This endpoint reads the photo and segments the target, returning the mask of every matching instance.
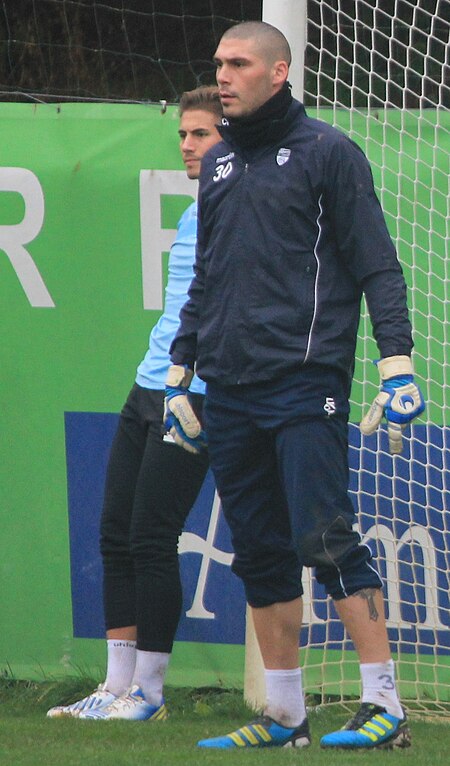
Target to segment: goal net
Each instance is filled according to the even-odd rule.
[[[359,513],[359,527],[365,541],[373,548],[386,584],[387,622],[392,648],[399,660],[398,673],[402,697],[418,709],[450,712],[450,644],[449,573],[450,567],[449,456],[448,408],[450,404],[448,370],[449,314],[449,283],[448,278],[450,106],[449,31],[449,3],[436,0],[356,0],[309,0],[308,8],[308,41],[305,58],[304,99],[309,112],[342,128],[363,148],[371,162],[375,183],[407,279],[415,343],[413,362],[428,405],[424,418],[405,436],[402,456],[389,457],[386,431],[362,439],[356,425],[350,425],[350,489]],[[309,599],[303,636],[306,688],[319,689],[322,700],[344,698],[359,676],[358,668],[333,608],[313,582],[307,581]],[[360,327],[355,380],[352,392],[351,423],[357,424],[377,393],[378,375],[372,361],[378,357],[366,309]]]

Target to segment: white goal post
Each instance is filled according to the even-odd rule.
[[[304,59],[305,53],[307,30],[307,0],[263,0],[262,11],[262,20],[280,29],[289,41],[292,54],[292,63],[290,69],[289,80],[292,86],[292,93],[295,98],[302,100],[303,96]]]
[[[361,146],[371,162],[376,187],[407,280],[415,343],[414,365],[427,401],[427,413],[409,431],[402,457],[389,457],[385,430],[370,438],[361,439],[357,424],[376,393],[378,381],[372,360],[378,358],[369,319],[364,308],[359,334],[350,423],[350,489],[363,539],[373,548],[385,585],[387,622],[401,694],[409,710],[448,716],[450,709],[450,610],[448,573],[450,569],[449,432],[447,425],[449,409],[449,291],[448,256],[449,228],[450,118],[449,31],[448,4],[437,0],[263,0],[263,19],[284,31],[293,49],[293,64],[290,75],[294,95],[305,102],[307,112],[341,128]],[[359,693],[359,675],[356,657],[330,603],[307,571],[305,578],[305,611],[300,654],[306,692],[322,702],[342,701]],[[245,698],[255,709],[264,706],[263,664],[249,615],[246,641]]]

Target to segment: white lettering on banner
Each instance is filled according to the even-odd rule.
[[[386,563],[386,583],[389,611],[387,626],[391,628],[413,628],[412,624],[403,620],[401,614],[400,578],[398,568],[400,558],[399,553],[404,545],[415,544],[420,547],[423,559],[423,566],[415,562],[414,569],[423,569],[423,577],[425,596],[425,619],[418,624],[421,628],[437,630],[448,630],[448,626],[443,624],[439,615],[438,599],[437,566],[434,542],[427,529],[419,525],[414,525],[405,531],[400,540],[395,540],[392,530],[384,524],[370,527],[363,539],[364,544],[373,539],[378,540],[383,545]],[[183,532],[180,538],[178,550],[180,555],[186,553],[198,553],[202,558],[197,584],[191,608],[186,613],[186,617],[201,619],[215,619],[215,612],[207,610],[204,604],[204,599],[211,560],[230,568],[234,554],[219,549],[214,545],[220,513],[220,500],[215,492],[206,539],[192,532]],[[302,582],[304,591],[303,600],[303,625],[322,624],[327,621],[315,615],[312,582],[312,570],[304,567]]]
[[[370,528],[364,536],[363,542],[373,539],[381,542],[384,548],[386,564],[386,577],[387,599],[389,610],[387,622],[387,627],[406,628],[412,628],[412,624],[404,621],[401,616],[400,576],[398,571],[399,553],[403,546],[409,544],[415,544],[420,547],[423,559],[423,575],[425,599],[425,619],[420,623],[420,627],[429,629],[442,630],[449,629],[441,621],[439,614],[438,601],[437,565],[434,541],[426,528],[418,525],[414,525],[407,529],[399,540],[395,539],[391,529],[384,525],[377,525]],[[417,569],[420,565],[415,562],[412,566]]]
[[[40,182],[33,172],[24,168],[16,167],[1,167],[0,172],[0,192],[15,192],[21,195],[24,201],[25,211],[23,219],[20,223],[9,225],[0,225],[0,249],[6,253],[14,269],[22,287],[31,305],[35,307],[56,307],[46,286],[31,256],[24,246],[36,238],[43,225],[45,208],[43,191]]]
[[[177,195],[190,196],[194,201],[199,183],[189,179],[184,171],[164,170],[141,170],[139,179],[140,201],[141,258],[142,266],[143,302],[144,309],[163,310],[163,295],[162,252],[169,252],[176,235],[176,229],[162,229],[161,214],[162,207],[160,198],[164,195]]]
[[[217,549],[214,545],[219,517],[220,507],[220,502],[217,491],[214,497],[206,539],[196,534],[188,532],[183,532],[180,538],[178,549],[179,554],[188,553],[199,553],[202,557],[197,586],[191,608],[186,613],[186,617],[205,619],[215,619],[215,613],[207,610],[204,605],[204,596],[211,559],[230,568],[234,554]]]

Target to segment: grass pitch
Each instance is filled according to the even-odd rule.
[[[340,727],[349,716],[349,712],[336,706],[314,709],[309,716],[314,741],[310,748],[298,750],[268,749],[223,751],[203,750],[196,747],[197,739],[226,733],[242,725],[255,715],[244,705],[241,691],[201,689],[168,689],[166,695],[170,716],[164,723],[80,721],[69,719],[46,719],[45,714],[49,707],[74,701],[91,691],[97,683],[88,680],[78,681],[34,683],[0,680],[0,763],[5,766],[130,766],[145,764],[151,766],[215,766],[245,764],[262,766],[303,764],[307,766],[383,766],[447,766],[450,762],[450,722],[430,720],[411,720],[413,746],[405,751],[339,752],[322,751],[319,746],[320,737],[325,733]]]

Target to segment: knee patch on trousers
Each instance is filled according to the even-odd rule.
[[[352,550],[356,550],[360,543],[360,537],[358,533],[353,531],[351,527],[342,516],[338,516],[324,531],[319,529],[315,530],[304,536],[299,545],[300,549],[300,558],[303,564],[310,567],[325,566],[339,567],[341,561],[345,559]]]
[[[361,538],[359,534],[353,530],[351,526],[346,522],[342,516],[338,516],[335,520],[325,531],[322,536],[324,550],[330,564],[337,566],[345,559],[352,550],[356,550],[359,547]]]
[[[369,547],[361,543],[360,535],[348,527],[344,519],[340,516],[323,534],[323,547],[326,554],[321,562],[316,565],[316,580],[324,586],[328,594],[334,599],[342,599],[364,588],[382,588],[382,580],[371,563],[372,553]]]

